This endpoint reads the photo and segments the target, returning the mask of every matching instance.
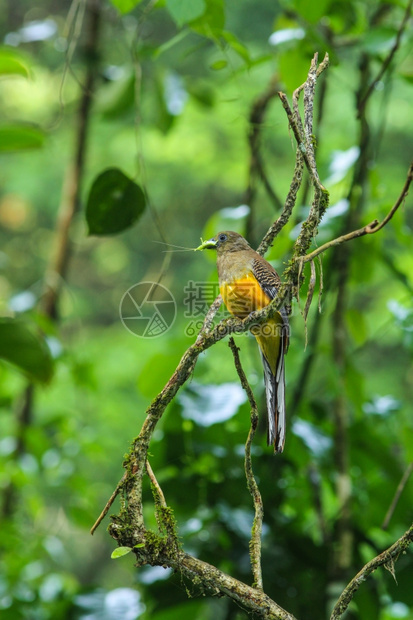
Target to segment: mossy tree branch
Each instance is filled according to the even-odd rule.
[[[405,183],[399,196],[392,208],[382,221],[376,219],[368,224],[358,229],[338,237],[327,242],[310,253],[298,259],[302,264],[312,261],[313,259],[329,249],[351,240],[367,235],[376,233],[384,227],[392,218],[398,209],[404,202],[408,195],[410,186],[413,180],[413,160],[409,167]]]
[[[349,583],[340,596],[331,614],[330,620],[339,620],[343,615],[359,587],[371,573],[381,566],[386,567],[394,575],[394,562],[398,560],[399,556],[406,551],[409,546],[413,541],[413,523],[408,530],[390,547],[377,556],[365,565]]]
[[[215,324],[213,320],[222,301],[219,296],[210,308],[195,342],[186,350],[172,376],[147,409],[145,419],[139,434],[134,440],[124,464],[126,472],[93,529],[92,534],[100,522],[117,493],[121,493],[121,508],[120,513],[111,517],[110,533],[120,546],[128,546],[132,548],[139,566],[144,564],[167,566],[179,572],[204,592],[231,597],[246,609],[262,618],[289,620],[294,620],[293,616],[266,595],[263,590],[260,563],[260,532],[263,512],[258,489],[252,472],[250,449],[256,423],[256,403],[239,361],[236,345],[231,343],[237,369],[242,385],[246,389],[251,407],[252,425],[246,447],[246,471],[248,487],[254,499],[256,516],[251,545],[251,554],[255,585],[251,587],[224,573],[215,567],[185,553],[180,546],[172,510],[167,505],[161,489],[148,463],[147,456],[152,435],[167,406],[192,374],[199,355],[228,335],[247,332],[251,326],[267,320],[289,301],[291,290],[297,295],[303,279],[300,267],[317,232],[320,221],[328,205],[328,193],[320,181],[316,164],[312,131],[313,102],[317,78],[328,65],[328,55],[319,66],[315,54],[306,82],[295,91],[292,111],[284,93],[279,94],[297,142],[296,160],[293,178],[282,213],[269,229],[258,249],[262,255],[290,217],[296,201],[298,190],[301,184],[304,164],[308,171],[313,193],[313,201],[307,218],[302,224],[300,233],[293,247],[293,256],[283,274],[283,283],[271,304],[262,310],[253,313],[243,320],[234,317],[226,318]],[[156,534],[146,528],[143,515],[142,500],[142,491],[145,472],[149,474],[154,495],[155,509],[159,530]],[[299,113],[298,97],[304,90],[304,123]],[[345,595],[351,599],[353,590],[349,585]]]
[[[246,392],[251,409],[251,424],[245,447],[245,470],[248,489],[253,500],[255,513],[252,529],[252,534],[250,544],[250,557],[252,570],[254,578],[254,582],[253,586],[263,591],[262,571],[261,564],[261,541],[262,527],[264,511],[262,499],[252,468],[251,447],[256,431],[258,424],[258,408],[253,393],[241,364],[239,353],[239,349],[236,345],[232,336],[228,342],[234,357],[234,363],[242,386]]]

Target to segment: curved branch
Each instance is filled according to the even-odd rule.
[[[382,64],[378,73],[371,82],[366,92],[359,103],[358,109],[359,117],[362,113],[368,101],[374,90],[376,85],[381,79],[385,73],[394,57],[400,45],[402,35],[408,23],[412,10],[413,0],[409,0],[403,19],[398,30],[394,44]]]
[[[302,257],[298,257],[298,260],[302,263],[306,263],[313,260],[314,258],[330,248],[341,244],[347,241],[369,234],[375,233],[382,229],[392,218],[398,209],[403,203],[408,195],[410,186],[413,180],[413,161],[410,165],[405,183],[399,196],[392,208],[382,221],[375,220],[363,227],[334,239],[327,242],[312,252]]]
[[[322,62],[317,67],[318,54],[314,54],[306,82],[294,91],[293,98],[294,113],[291,109],[286,95],[281,92],[277,93],[287,114],[288,120],[297,142],[296,162],[293,177],[285,203],[283,211],[279,217],[272,225],[264,237],[257,251],[263,255],[289,219],[296,201],[297,194],[302,182],[303,170],[303,161],[307,166],[314,189],[314,200],[308,217],[295,244],[294,254],[302,255],[307,251],[313,237],[316,233],[319,222],[328,204],[328,192],[320,182],[315,159],[314,141],[312,133],[313,121],[313,103],[317,78],[329,65],[329,57],[327,53]],[[302,90],[304,90],[304,125],[301,119],[298,107],[298,99]],[[293,275],[289,270],[285,275]]]
[[[296,202],[297,195],[302,183],[303,173],[303,158],[299,149],[297,149],[296,154],[295,166],[291,183],[290,188],[285,201],[283,211],[277,219],[271,226],[265,235],[257,250],[260,255],[264,255],[267,250],[272,244],[275,238],[286,224],[287,224],[289,220]]]
[[[221,571],[215,567],[188,554],[182,553],[177,561],[169,565],[183,573],[193,581],[194,577],[201,581],[203,585],[216,595],[223,594],[236,601],[245,608],[268,620],[296,620],[294,616],[275,603],[270,597],[263,592],[247,585]]]
[[[387,512],[382,524],[381,529],[386,530],[400,498],[411,474],[413,471],[413,462],[410,462],[404,473],[396,490],[395,494]]]
[[[229,341],[229,345],[233,354],[235,366],[242,386],[247,394],[251,409],[251,424],[250,429],[245,447],[245,471],[248,489],[253,500],[255,513],[250,544],[250,557],[252,570],[254,578],[254,587],[263,591],[262,571],[261,564],[261,540],[263,517],[264,514],[263,503],[259,488],[253,473],[251,455],[251,447],[258,424],[258,408],[253,393],[241,364],[239,353],[239,349],[236,345],[232,336]]]
[[[125,472],[106,504],[104,508],[96,521],[90,530],[90,534],[93,535],[97,528],[103,520],[107,514],[118,494],[119,494],[126,479],[127,473]]]
[[[366,564],[349,583],[343,591],[334,608],[331,615],[330,620],[339,620],[343,615],[359,587],[371,573],[381,566],[388,566],[390,571],[394,572],[394,562],[397,561],[401,553],[405,552],[408,547],[413,541],[413,523],[402,537],[397,540],[393,545]]]
[[[264,165],[260,151],[261,132],[265,115],[268,107],[272,99],[276,96],[278,91],[275,76],[273,76],[265,92],[255,100],[252,106],[249,117],[249,126],[248,141],[250,150],[249,179],[247,188],[245,194],[245,201],[250,207],[256,192],[255,179],[259,178],[262,182],[267,193],[275,209],[282,209],[282,203],[280,199],[273,189],[264,169]]]

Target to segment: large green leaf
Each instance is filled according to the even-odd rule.
[[[15,365],[32,379],[41,382],[46,382],[52,377],[53,365],[51,354],[48,347],[43,338],[31,331],[26,322],[19,319],[5,318],[0,318],[0,358],[5,360]]]
[[[19,75],[25,77],[29,77],[29,70],[22,55],[18,53],[15,49],[3,45],[0,49],[0,75]]]
[[[175,22],[179,27],[198,18],[204,14],[206,7],[205,0],[166,0],[166,5]]]
[[[90,235],[105,235],[119,233],[133,225],[145,210],[145,197],[141,187],[128,177],[120,170],[116,168],[110,168],[101,173],[93,182],[87,202],[86,215]]]
[[[0,126],[0,152],[6,152],[32,149],[36,149],[42,147],[45,139],[45,134],[39,127],[21,123],[14,123],[12,124]]]

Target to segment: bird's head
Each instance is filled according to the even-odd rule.
[[[250,246],[246,240],[239,234],[233,231],[225,231],[217,233],[213,238],[203,241],[200,246],[195,250],[214,249],[220,254],[224,252],[233,252],[250,249]]]

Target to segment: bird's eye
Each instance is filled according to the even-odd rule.
[[[223,234],[222,233],[219,237],[219,241],[223,242],[227,240],[227,235]]]

